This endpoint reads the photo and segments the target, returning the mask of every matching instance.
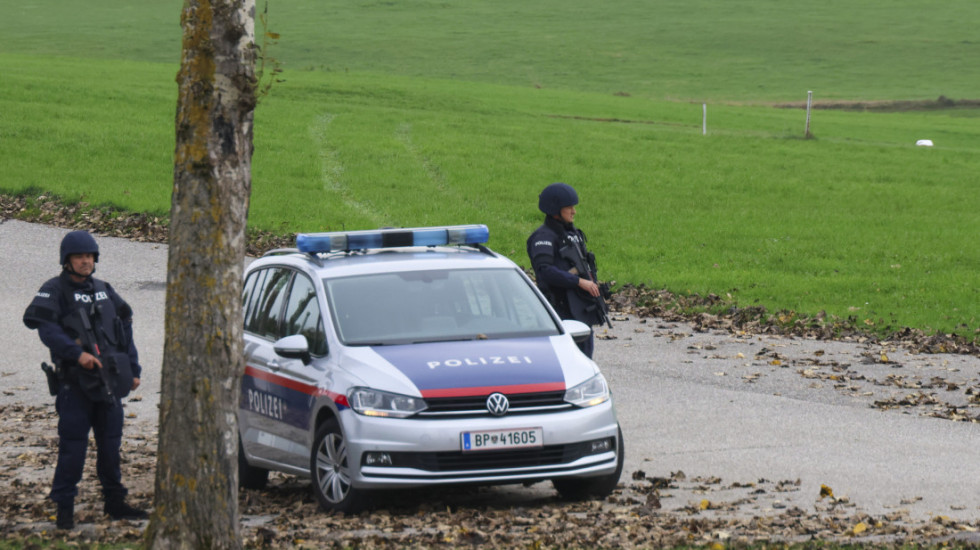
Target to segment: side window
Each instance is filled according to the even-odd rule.
[[[315,288],[311,280],[303,274],[296,274],[286,306],[284,319],[285,329],[283,336],[298,334],[305,336],[309,344],[310,353],[315,356],[322,356],[327,354],[326,339]]]
[[[257,325],[255,318],[256,318],[257,304],[261,301],[262,291],[266,277],[269,271],[268,269],[263,269],[252,272],[248,275],[243,293],[244,323],[245,331],[254,333]],[[244,299],[247,293],[248,299]]]
[[[265,270],[260,270],[249,274],[243,286],[242,299],[244,325],[248,327],[251,300],[255,294],[255,289],[257,285],[257,281],[260,279],[260,275],[264,275]]]
[[[286,297],[286,291],[292,272],[284,268],[269,268],[260,286],[257,286],[257,295],[252,299],[254,303],[244,330],[246,330],[260,336],[266,337],[274,340],[280,338],[279,323],[280,317]]]

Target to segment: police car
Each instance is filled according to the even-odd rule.
[[[309,477],[322,509],[352,513],[369,505],[373,490],[453,484],[531,483],[548,479],[565,498],[602,497],[614,490],[622,471],[624,446],[608,385],[594,362],[580,352],[573,339],[588,336],[590,327],[576,321],[560,320],[518,265],[485,247],[489,232],[484,225],[299,234],[296,249],[274,250],[248,265],[243,291],[246,365],[242,383],[239,416],[239,474],[245,488],[263,488],[271,470]]]

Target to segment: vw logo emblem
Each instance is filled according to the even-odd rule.
[[[502,416],[506,414],[509,408],[509,402],[506,396],[500,393],[494,393],[489,396],[488,397],[486,402],[488,411],[495,416]]]

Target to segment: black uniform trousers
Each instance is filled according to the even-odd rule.
[[[94,431],[97,453],[96,467],[103,494],[107,501],[125,497],[127,492],[121,481],[120,452],[123,422],[123,412],[120,400],[114,397],[114,403],[91,401],[75,383],[64,383],[56,399],[56,409],[59,416],[58,428],[59,442],[58,458],[50,498],[57,503],[72,503],[78,491],[76,486],[82,478],[90,431]]]

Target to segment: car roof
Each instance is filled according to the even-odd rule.
[[[342,277],[399,271],[411,271],[435,269],[479,269],[502,268],[513,269],[517,267],[515,263],[486,248],[481,249],[458,247],[412,247],[408,248],[372,250],[360,252],[336,253],[327,256],[306,254],[295,250],[280,250],[266,255],[252,263],[250,269],[272,264],[288,264],[315,272],[321,277]]]
[[[300,234],[297,238],[299,248],[279,249],[268,252],[249,266],[250,271],[266,265],[290,265],[315,273],[320,277],[341,277],[398,271],[410,271],[436,269],[490,269],[495,268],[518,269],[515,263],[482,245],[489,237],[486,226],[439,226],[422,228]],[[349,247],[348,238],[372,243],[355,250],[336,250],[338,242]],[[437,243],[425,246],[404,246],[421,241],[427,243]],[[422,236],[413,241],[413,234]],[[434,239],[433,234],[441,235]]]

